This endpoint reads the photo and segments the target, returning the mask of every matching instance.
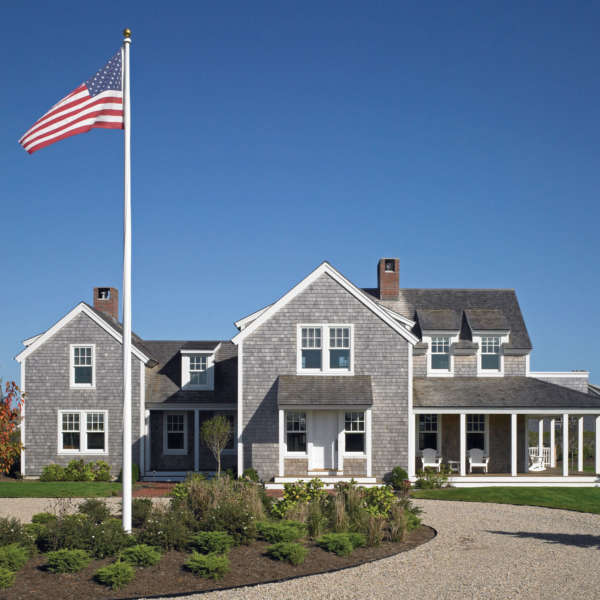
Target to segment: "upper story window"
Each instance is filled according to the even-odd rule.
[[[287,452],[298,452],[305,453],[307,448],[306,439],[306,412],[287,411],[286,414],[286,438]]]
[[[107,454],[107,411],[86,411],[59,411],[59,453]]]
[[[94,368],[95,366],[94,345],[71,345],[70,368],[71,373],[70,378],[70,387],[94,388],[95,384],[95,377]]]
[[[481,336],[481,370],[493,370],[497,371],[501,369],[500,360],[500,336]]]
[[[341,373],[353,371],[353,329],[351,325],[300,325],[298,329],[298,371],[312,373]]]
[[[214,390],[214,352],[204,352],[181,350],[181,373],[182,389],[193,390]]]
[[[431,370],[439,370],[450,371],[450,336],[431,336]]]

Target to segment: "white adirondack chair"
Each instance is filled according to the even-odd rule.
[[[468,458],[469,464],[469,472],[472,473],[473,467],[483,468],[486,474],[488,470],[489,457],[485,456],[483,450],[474,448],[474,449],[469,450]]]
[[[428,448],[423,450],[421,458],[423,470],[428,467],[433,468],[440,472],[441,468],[442,461],[442,457],[438,455],[437,451],[434,449]]]

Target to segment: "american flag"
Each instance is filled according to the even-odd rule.
[[[123,129],[122,62],[121,49],[94,76],[79,86],[45,113],[18,141],[29,154],[62,139],[97,128]]]

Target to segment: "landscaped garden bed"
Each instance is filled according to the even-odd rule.
[[[9,519],[0,519],[0,585],[6,585],[0,596],[7,599],[90,598],[120,598],[165,595],[241,586],[323,572],[361,564],[411,549],[433,537],[436,532],[420,524],[418,513],[405,495],[396,496],[390,487],[363,489],[350,484],[339,485],[334,495],[326,493],[318,480],[286,486],[283,499],[275,502],[266,496],[262,485],[255,482],[233,480],[226,476],[209,481],[196,477],[174,487],[170,506],[153,506],[150,499],[134,500],[134,533],[126,536],[102,500],[87,500],[75,515],[42,513],[23,526]]]

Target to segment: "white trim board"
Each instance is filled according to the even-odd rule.
[[[589,409],[591,408],[581,409],[572,406],[561,409],[539,409],[533,408],[529,409],[517,408],[459,408],[420,408],[418,407],[413,409],[414,414],[516,414],[539,415],[560,415],[564,414],[575,415],[583,415],[587,414],[596,415],[600,415],[600,408]]]
[[[529,371],[527,376],[540,379],[547,378],[589,378],[589,371],[561,372],[539,372]]]
[[[44,333],[39,335],[35,340],[14,358],[19,362],[21,362],[64,326],[77,316],[83,313],[91,319],[122,345],[122,335],[118,332],[105,321],[91,310],[84,302],[81,302]],[[132,344],[132,354],[145,363],[149,362],[150,358],[141,352],[136,346]]]
[[[395,317],[391,317],[385,310],[347,279],[327,262],[324,262],[278,300],[267,308],[254,320],[230,340],[238,346],[245,338],[307,288],[311,284],[324,274],[328,275],[388,325],[413,345],[419,342],[418,338],[397,322]]]

